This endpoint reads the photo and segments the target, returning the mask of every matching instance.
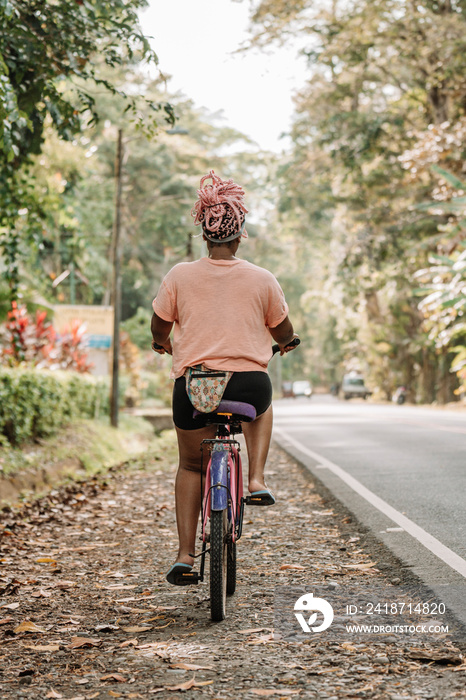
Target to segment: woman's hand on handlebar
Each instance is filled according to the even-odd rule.
[[[172,356],[172,348],[171,341],[169,338],[168,341],[164,346],[158,344],[153,340],[151,344],[151,347],[153,351],[157,353],[162,355],[167,353]]]
[[[299,345],[300,341],[299,337],[297,334],[293,334],[293,339],[286,344],[287,345],[282,345],[278,343],[280,351],[280,355],[282,356],[287,353],[293,350]]]
[[[301,342],[299,337],[295,333],[293,339],[286,344],[287,345],[282,345],[276,344],[272,346],[272,356],[279,352],[281,356],[282,355],[289,352],[297,347]]]

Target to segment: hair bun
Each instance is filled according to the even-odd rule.
[[[231,179],[223,180],[212,171],[200,179],[200,187],[197,191],[198,198],[191,212],[195,225],[201,225],[206,237],[213,241],[231,240],[241,235],[247,238],[247,234],[244,228],[244,222],[247,211],[244,202],[244,189]],[[212,180],[211,184],[204,185],[205,180]]]

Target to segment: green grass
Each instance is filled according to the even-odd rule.
[[[173,463],[176,456],[176,439],[174,431],[166,431],[159,436],[155,435],[152,427],[145,419],[121,414],[117,430],[108,424],[108,417],[94,420],[86,419],[77,420],[53,436],[42,440],[37,444],[20,448],[0,447],[0,468],[4,476],[8,476],[37,471],[60,472],[60,480],[82,478],[107,471],[111,467],[130,461],[138,468],[148,468],[154,464],[154,460]]]

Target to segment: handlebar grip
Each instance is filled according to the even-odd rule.
[[[295,338],[288,344],[284,347],[296,347],[301,343],[300,338],[296,337],[298,338]],[[277,352],[280,352],[280,345],[276,344],[272,346],[272,352],[274,356]]]

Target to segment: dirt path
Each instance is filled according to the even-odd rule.
[[[346,585],[399,582],[398,574],[386,554],[366,545],[365,537],[347,516],[330,509],[298,466],[277,448],[272,449],[268,480],[280,500],[274,508],[248,508],[243,539],[239,545],[239,577],[237,593],[229,600],[228,617],[222,624],[209,622],[208,583],[186,588],[172,587],[163,580],[176,548],[173,500],[174,466],[154,461],[110,474],[105,483],[96,481],[58,491],[34,506],[2,513],[0,600],[0,667],[4,670],[0,682],[0,698],[175,698],[184,692],[187,698],[275,697],[330,698],[436,698],[465,697],[465,662],[448,637],[420,643],[403,636],[384,635],[356,642],[314,635],[296,643],[273,637],[275,587],[305,586],[311,579],[334,588]]]

